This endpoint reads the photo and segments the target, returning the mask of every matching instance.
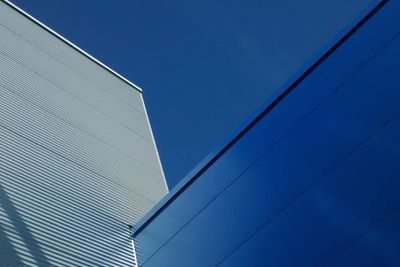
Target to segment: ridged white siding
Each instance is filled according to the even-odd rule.
[[[136,222],[166,193],[167,189],[140,91],[118,77],[39,25],[7,3],[0,1],[0,266],[134,266],[131,240],[127,225]]]

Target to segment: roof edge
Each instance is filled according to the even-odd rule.
[[[138,91],[142,93],[143,91],[141,88],[123,76],[106,65],[99,60],[70,41],[64,37],[60,34],[53,30],[49,27],[44,24],[13,3],[8,0],[0,0],[1,1],[36,24],[71,47],[100,66],[120,79]]]
[[[271,96],[267,103],[247,120],[239,130],[234,132],[223,144],[220,148],[211,153],[204,159],[173,188],[172,188],[168,194],[134,225],[131,230],[133,239],[180,195],[235,144],[261,120],[265,116],[274,108],[292,91],[320,65],[344,43],[373,16],[390,0],[376,0],[369,4],[347,25],[341,30],[312,58]]]

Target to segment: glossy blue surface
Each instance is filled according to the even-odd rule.
[[[332,266],[399,266],[400,218],[400,89],[400,38],[399,1],[390,1],[370,18],[286,96],[197,179],[140,230],[135,238],[139,261],[144,266]]]

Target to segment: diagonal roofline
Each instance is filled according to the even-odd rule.
[[[305,79],[327,59],[355,33],[390,0],[376,0],[371,3],[353,20],[343,29],[322,49],[282,86],[273,94],[264,106],[260,109],[236,131],[228,138],[219,149],[210,154],[204,159],[187,175],[155,206],[138,222],[133,226],[131,230],[133,238],[135,237],[178,197],[181,194],[205,172],[247,133],[262,119],[272,110]]]
[[[143,90],[138,86],[120,74],[103,63],[99,60],[70,41],[64,37],[29,14],[25,11],[8,0],[0,0],[0,1],[4,3],[36,24],[71,47],[89,59],[117,77],[138,91],[142,93]]]

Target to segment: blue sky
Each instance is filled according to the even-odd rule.
[[[198,1],[178,0],[174,1],[100,0],[79,1],[75,0],[13,0],[13,2],[124,76],[143,88],[145,100],[169,186],[174,186],[201,160],[220,145],[222,141],[269,98],[273,92],[320,49],[372,0],[276,0],[228,1],[208,0]]]

